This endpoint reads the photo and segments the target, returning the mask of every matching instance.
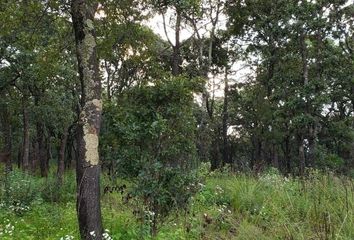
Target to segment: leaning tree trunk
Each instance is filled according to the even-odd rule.
[[[102,108],[101,95],[101,87],[96,49],[96,44],[94,28],[94,16],[97,5],[95,1],[83,0],[73,0],[71,5],[73,25],[75,34],[79,74],[81,85],[81,110],[79,119],[78,132],[77,136],[79,156],[77,166],[77,209],[79,224],[81,238],[87,240],[102,239],[102,226],[100,200],[100,170],[98,148],[98,138],[99,134]]]

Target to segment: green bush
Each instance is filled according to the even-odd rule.
[[[134,196],[141,202],[139,218],[149,227],[152,234],[156,235],[159,227],[165,218],[173,211],[177,209],[182,211],[187,209],[191,197],[196,191],[196,175],[194,168],[196,160],[195,129],[196,122],[192,111],[193,99],[193,81],[182,76],[178,77],[166,76],[166,79],[156,80],[153,85],[143,85],[134,87],[124,92],[117,103],[113,102],[108,103],[104,117],[104,125],[102,129],[101,146],[106,165],[119,177],[129,177],[136,182],[133,192]]]
[[[41,180],[35,179],[28,175],[28,174],[18,170],[15,170],[8,173],[7,175],[3,174],[1,178],[0,201],[1,207],[5,209],[13,211],[17,214],[21,215],[30,209],[31,204],[37,200],[40,200],[40,194],[39,187],[41,184]]]

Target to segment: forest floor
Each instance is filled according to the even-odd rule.
[[[275,173],[269,173],[256,176],[251,176],[243,174],[210,173],[201,184],[201,189],[192,200],[189,210],[174,212],[161,226],[157,239],[161,240],[188,239],[222,240],[237,239],[243,240],[282,239],[354,239],[354,182],[352,178],[338,177],[330,173],[324,174],[314,171],[305,180],[286,178]],[[14,171],[5,181],[3,177],[0,199],[0,239],[5,240],[13,239],[18,240],[43,240],[47,239],[60,240],[79,239],[78,228],[75,210],[75,177],[73,173],[66,174],[63,185],[59,190],[54,176],[45,180],[40,178],[25,175],[18,171]],[[129,199],[126,193],[132,183],[118,179],[115,185],[119,186],[128,185],[123,193],[117,191],[102,193],[102,213],[104,226],[106,234],[104,239],[131,240],[149,239],[148,228],[133,213],[137,207],[137,201]],[[111,184],[107,176],[102,176],[102,188]]]

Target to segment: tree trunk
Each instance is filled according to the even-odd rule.
[[[5,167],[6,167],[6,172],[11,171],[12,169],[12,161],[11,157],[12,149],[11,125],[10,114],[7,104],[6,103],[1,106],[2,108],[1,116],[0,118],[4,139],[4,147],[2,152],[8,155],[8,159],[7,159]]]
[[[307,54],[307,49],[305,39],[305,35],[303,31],[303,29],[300,34],[300,47],[302,63],[302,76],[303,84],[304,86],[308,85],[308,71]]]
[[[172,75],[176,76],[176,75],[180,74],[181,61],[180,46],[180,31],[181,19],[181,15],[179,11],[177,10],[176,22],[175,35],[175,45],[173,46],[172,63]]]
[[[222,120],[223,140],[223,159],[224,163],[228,163],[230,164],[231,162],[229,158],[229,153],[228,138],[227,134],[228,128],[228,93],[229,89],[228,82],[228,75],[227,77],[228,72],[228,68],[226,66],[225,70],[224,87],[224,99],[222,116]]]
[[[310,126],[309,129],[309,148],[308,161],[308,166],[310,167],[314,167],[315,163],[316,152],[317,144],[316,140],[317,142],[318,127],[318,123],[316,122]]]
[[[22,141],[18,150],[17,159],[17,165],[18,169],[20,169],[22,164],[22,162],[23,156],[22,158],[23,152],[23,143]]]
[[[112,80],[111,77],[112,72],[110,68],[111,66],[105,59],[104,63],[107,75],[107,88],[106,86],[107,94],[107,98],[110,102],[111,98],[111,86],[113,78]]]
[[[29,150],[30,146],[29,131],[29,115],[26,101],[28,100],[25,96],[23,99],[23,135],[22,162],[22,167],[24,171],[28,171],[29,169]]]
[[[288,135],[285,139],[285,143],[284,156],[286,164],[286,170],[289,175],[291,172],[291,167],[290,150],[290,138]]]
[[[58,168],[57,172],[58,182],[61,183],[62,183],[65,167],[65,151],[68,137],[68,133],[67,129],[65,129],[61,137],[60,147],[58,157]]]
[[[308,74],[307,52],[306,41],[305,43],[306,37],[304,31],[305,30],[301,30],[300,35],[300,48],[302,64],[302,77],[304,89],[308,84],[309,83]],[[304,140],[304,134],[300,133],[299,140],[299,148],[298,152],[299,156],[299,172],[301,176],[303,176],[305,171],[305,161]],[[305,113],[308,114],[309,112],[309,102],[307,97],[305,94],[305,106],[306,104]],[[299,132],[304,131],[301,129],[299,129]],[[306,127],[308,126],[303,126]]]
[[[213,171],[220,168],[222,165],[222,163],[220,153],[220,147],[219,143],[218,138],[214,137],[214,140],[212,141],[211,158],[211,170]]]
[[[30,162],[30,166],[31,172],[34,172],[36,168],[35,165],[37,157],[37,150],[36,145],[37,145],[36,141],[31,141],[29,155]]]
[[[271,158],[272,160],[272,167],[277,168],[275,169],[279,169],[279,162],[278,151],[277,147],[275,143],[273,143],[272,146],[272,152],[271,150],[272,154]]]
[[[67,156],[67,158],[65,162],[65,167],[66,169],[70,169],[73,165],[74,167],[74,163],[77,162],[75,155],[74,146],[74,140],[75,142],[74,136],[71,135],[73,134],[69,134],[68,136],[66,152]]]
[[[81,112],[79,118],[79,122],[77,135],[79,156],[77,166],[77,211],[81,238],[87,240],[102,239],[102,226],[100,200],[100,170],[98,148],[98,138],[99,134],[102,108],[101,93],[101,84],[99,74],[99,69],[96,51],[96,44],[94,28],[94,16],[97,6],[96,1],[80,0],[73,0],[71,4],[73,26],[75,31],[75,35],[79,72],[79,76],[81,84]]]
[[[304,143],[304,139],[302,135],[300,137],[299,135],[298,147],[299,163],[299,172],[300,176],[304,176],[305,170],[305,165],[306,163],[305,158]]]
[[[45,144],[46,142],[45,148],[46,152],[45,153],[45,158],[46,162],[47,172],[49,171],[49,167],[50,161],[53,157],[52,153],[51,142],[51,138],[49,135],[46,139]]]
[[[47,177],[48,176],[48,172],[46,148],[46,143],[44,133],[44,124],[40,123],[42,122],[37,122],[36,127],[37,135],[38,151],[38,155],[40,167],[41,176],[43,177]]]

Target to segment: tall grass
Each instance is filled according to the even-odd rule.
[[[337,176],[331,173],[324,173],[317,171],[311,171],[306,179],[286,178],[271,170],[270,172],[256,176],[244,174],[216,173],[207,174],[205,181],[201,182],[201,190],[194,198],[187,212],[181,210],[174,213],[163,226],[157,238],[161,240],[185,239],[189,240],[240,239],[250,240],[275,239],[354,239],[354,188],[353,179]],[[24,174],[15,170],[6,180],[1,175],[0,190],[0,238],[5,240],[18,239],[79,239],[75,208],[75,176],[73,172],[66,174],[63,185],[59,188],[54,173],[47,180],[37,177]],[[118,192],[102,194],[102,209],[105,228],[108,228],[113,239],[129,240],[134,239],[150,239],[141,222],[136,219],[133,213],[139,203],[125,202],[125,195]],[[102,177],[103,186],[112,184],[107,176]],[[125,184],[129,187],[130,183],[117,178],[115,184]]]
[[[275,173],[270,173],[255,177],[245,175],[211,178],[208,182],[208,187],[211,188],[222,185],[225,190],[225,195],[230,199],[229,206],[234,211],[233,216],[237,223],[237,232],[233,238],[238,239],[354,239],[354,187],[352,179],[342,177],[338,177],[330,173],[321,173],[317,171],[311,171],[309,175],[306,179],[291,179],[283,177]]]

